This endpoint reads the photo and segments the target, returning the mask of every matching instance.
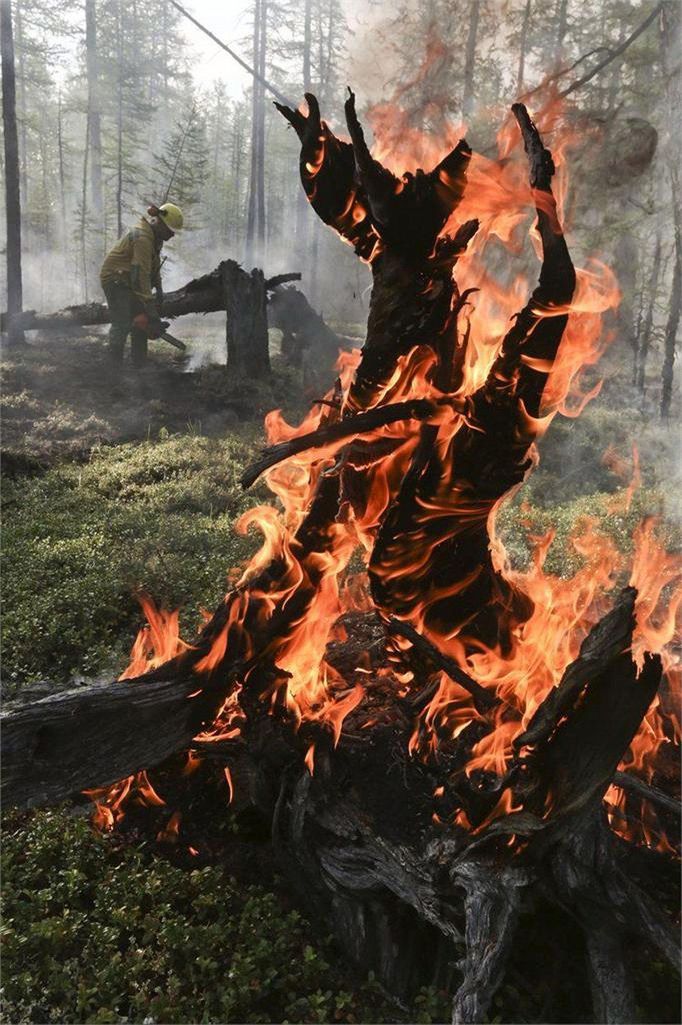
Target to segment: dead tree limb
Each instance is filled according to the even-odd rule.
[[[667,811],[679,818],[682,813],[680,802],[669,795],[659,788],[642,780],[638,777],[626,772],[616,772],[614,776],[614,783],[623,790]]]
[[[562,98],[571,94],[592,79],[614,60],[627,50],[632,43],[660,16],[665,3],[659,3],[650,13],[620,45],[608,51],[608,54],[591,69],[565,89],[558,94]]]
[[[189,695],[198,690],[196,678],[169,675],[160,679],[130,679],[99,686],[61,691],[41,700],[3,713],[2,793],[8,805],[27,807],[58,802],[90,786],[106,786],[144,768],[158,764],[174,753],[187,747],[204,725],[211,725],[223,697],[212,699],[203,694],[193,700]]]
[[[388,626],[391,633],[401,636],[410,641],[415,650],[427,657],[430,661],[471,694],[475,707],[480,713],[484,714],[499,703],[499,699],[462,670],[455,660],[443,653],[427,638],[412,627],[409,623],[404,622],[392,617],[388,622]]]
[[[260,83],[282,103],[291,104],[290,100],[273,85],[258,71],[252,67],[232,49],[215,35],[195,18],[176,0],[169,0],[174,7],[217,45],[226,52],[245,70],[256,80]]]
[[[271,446],[263,450],[261,458],[249,466],[242,475],[241,480],[242,487],[249,488],[265,470],[301,452],[329,446],[348,438],[362,435],[393,423],[409,420],[424,420],[435,413],[436,405],[428,400],[413,400],[378,407],[320,427],[314,431]]]
[[[223,261],[210,273],[189,281],[180,288],[165,294],[162,311],[164,317],[175,318],[182,315],[213,312],[225,310],[225,298],[222,284],[224,267],[229,265],[240,266],[234,261]],[[70,327],[106,324],[111,321],[107,304],[96,302],[68,307],[51,313],[44,314],[26,310],[21,316],[21,326],[23,330],[62,330]],[[300,280],[301,273],[293,272],[274,276],[265,280],[265,291],[271,293],[284,283]],[[4,324],[5,313],[0,315],[0,323]]]

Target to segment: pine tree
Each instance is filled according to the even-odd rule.
[[[192,100],[186,115],[178,120],[164,142],[162,151],[155,162],[156,180],[155,194],[159,203],[169,199],[181,206],[186,214],[199,203],[209,172],[209,160],[205,116],[196,100]]]
[[[15,318],[21,314],[23,305],[21,235],[21,214],[16,106],[15,63],[11,8],[9,3],[1,3],[0,8],[0,43],[2,66],[2,94],[4,141],[6,212],[7,234],[7,293],[8,337],[10,344],[17,345],[24,343],[24,335]]]

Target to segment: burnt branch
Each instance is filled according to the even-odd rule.
[[[561,720],[576,703],[589,679],[596,676],[617,656],[625,651],[630,641],[634,624],[634,610],[636,595],[634,588],[625,588],[616,605],[589,633],[580,647],[579,657],[565,671],[559,684],[547,695],[534,714],[525,730],[515,739],[514,746],[517,751],[537,746],[547,740],[553,733]]]
[[[551,191],[551,180],[555,173],[555,168],[551,152],[545,147],[535,124],[530,117],[526,107],[520,103],[515,103],[511,108],[519,126],[523,138],[525,151],[528,157],[530,168],[530,181],[531,187],[546,191]]]
[[[300,281],[302,276],[300,272],[293,272],[276,275],[265,280],[265,288],[270,293],[284,284]]]
[[[264,449],[261,458],[246,469],[241,478],[243,488],[249,488],[264,471],[292,456],[311,449],[322,448],[351,437],[367,433],[389,424],[413,419],[423,420],[434,414],[436,408],[435,404],[427,400],[414,400],[378,407],[363,413],[347,416],[342,420],[322,426],[314,431],[274,445]]]
[[[320,218],[334,229],[354,247],[359,256],[368,259],[375,245],[377,237],[367,210],[367,201],[355,178],[355,162],[352,144],[339,140],[320,117],[319,104],[313,93],[305,93],[308,106],[308,116],[282,104],[274,104],[294,128],[301,142],[300,167],[301,180],[308,199]]]
[[[456,661],[439,650],[435,644],[409,624],[392,617],[388,622],[388,627],[391,633],[399,635],[409,641],[414,649],[443,671],[455,682],[465,689],[471,696],[475,707],[479,713],[484,714],[499,704],[499,699],[471,677],[458,665]]]
[[[346,120],[353,147],[356,177],[367,199],[374,225],[382,236],[389,227],[392,209],[395,212],[395,199],[399,184],[398,179],[377,161],[373,159],[367,146],[362,127],[358,119],[355,107],[355,95],[349,87],[345,108]]]
[[[644,781],[638,777],[626,772],[615,772],[613,783],[625,791],[669,812],[679,818],[682,814],[682,808],[679,801],[670,796],[658,787]]]

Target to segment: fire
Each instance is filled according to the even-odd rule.
[[[141,771],[133,776],[128,777],[109,787],[96,788],[83,792],[95,803],[95,811],[93,815],[93,826],[102,831],[110,831],[124,818],[124,805],[128,800],[133,799],[139,804],[146,807],[159,807],[164,806],[165,802],[156,792],[150,782],[145,771]]]
[[[636,625],[633,648],[635,659],[641,669],[645,651],[664,654],[667,669],[675,664],[668,648],[677,635],[677,627],[682,599],[682,557],[677,554],[668,554],[656,538],[657,520],[653,517],[646,517],[634,532],[635,550],[630,580],[630,584],[638,590],[635,609]]]
[[[228,804],[232,803],[234,796],[234,788],[230,769],[226,766],[224,770],[224,773],[228,790]]]
[[[191,647],[179,637],[179,611],[170,612],[158,608],[152,598],[145,594],[139,594],[138,599],[147,622],[139,632],[131,650],[129,665],[120,676],[120,680],[135,678],[165,663]]]
[[[157,842],[163,842],[171,844],[177,844],[179,837],[181,818],[181,813],[177,811],[172,814],[165,827],[160,830],[157,836]]]
[[[534,556],[527,571],[514,570],[494,526],[503,499],[471,497],[447,454],[464,425],[472,427],[471,397],[486,383],[513,319],[534,286],[525,274],[492,273],[490,256],[501,249],[516,256],[527,233],[537,251],[536,204],[546,204],[546,194],[531,191],[519,132],[510,117],[498,134],[498,160],[473,153],[467,172],[468,187],[456,212],[457,223],[444,225],[442,237],[475,216],[480,228],[455,268],[462,303],[446,323],[457,351],[464,350],[458,387],[447,395],[435,382],[436,354],[429,345],[416,343],[397,359],[393,372],[377,386],[372,406],[420,398],[432,401],[436,411],[426,425],[413,420],[382,427],[350,444],[346,440],[302,452],[265,472],[265,481],[280,505],[251,508],[237,521],[238,532],[259,531],[263,542],[226,598],[230,607],[223,627],[195,667],[198,688],[234,647],[252,656],[251,626],[266,624],[284,610],[302,608],[269,655],[279,674],[266,696],[298,729],[303,722],[324,724],[337,746],[346,721],[361,705],[371,686],[367,664],[356,670],[367,675],[367,685],[348,686],[326,659],[327,647],[344,612],[373,609],[367,573],[350,568],[353,555],[368,563],[379,529],[407,473],[424,431],[432,429],[444,469],[431,497],[420,501],[418,521],[408,535],[390,543],[372,574],[398,597],[405,618],[499,701],[487,719],[489,729],[472,747],[465,774],[474,781],[480,771],[503,778],[512,760],[514,740],[575,657],[586,634],[608,607],[608,597],[627,569],[615,545],[587,518],[578,523],[571,542],[584,563],[569,580],[553,576],[544,567],[554,534],[534,538]],[[526,356],[526,365],[549,374],[537,416],[522,407],[515,426],[520,447],[530,447],[529,473],[539,457],[534,446],[556,415],[577,416],[601,385],[586,377],[612,338],[604,329],[604,315],[618,305],[620,293],[612,270],[595,258],[579,269],[571,302],[534,311],[539,318],[569,317],[557,357],[550,366]],[[478,567],[451,587],[435,585],[431,571],[435,549],[446,540],[467,540],[467,531],[487,526],[493,566],[510,586],[505,638],[486,645],[463,621],[444,625],[437,613],[443,602],[476,583]],[[670,652],[682,599],[682,561],[666,553],[656,539],[653,520],[638,527],[630,581],[638,590],[633,654],[641,667],[645,651],[662,652],[670,678],[679,667]],[[429,759],[481,719],[468,692],[442,672],[433,696],[417,717],[408,748],[413,756]],[[375,156],[399,175],[437,163],[460,135],[459,127],[440,132],[437,141],[407,128],[393,104],[374,109]],[[296,427],[288,424],[279,410],[267,415],[265,426],[268,443],[287,441],[314,430],[340,414],[358,411],[351,392],[360,352],[340,355],[338,382]],[[139,631],[124,678],[136,677],[189,649],[179,636],[177,613],[165,612],[143,597],[148,626]],[[304,552],[297,536],[320,486],[341,469],[363,474],[367,484],[361,497],[342,493],[337,519],[327,530],[323,550]],[[650,709],[621,768],[651,778],[662,746],[679,740],[679,727],[662,699]],[[562,104],[551,96],[536,118],[555,156],[558,217],[563,222],[568,185],[568,153],[576,141],[563,116]],[[92,792],[99,824],[109,828],[121,819],[123,802],[131,796],[153,802],[144,772],[107,788]],[[248,677],[227,696],[213,725],[197,739],[205,742],[237,739],[244,723],[239,697]],[[384,670],[397,695],[409,691],[413,676],[394,664]],[[515,808],[513,792],[507,787],[479,829]],[[326,140],[323,132],[313,161],[308,161],[309,199],[324,160]],[[614,828],[621,829],[623,793],[613,786],[606,798]],[[340,217],[344,225],[364,220],[366,213],[354,192]],[[635,455],[633,479],[621,501],[628,508],[640,477]],[[316,743],[309,743],[303,762],[313,775]],[[472,832],[466,812],[459,808],[451,822]],[[159,837],[177,836],[180,821],[173,816]],[[650,818],[642,817],[638,838],[655,833]],[[279,568],[275,584],[265,571],[276,561]],[[233,796],[232,776],[225,768],[229,799]],[[372,728],[371,716],[359,728]],[[443,171],[442,188],[451,187]]]

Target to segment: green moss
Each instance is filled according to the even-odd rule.
[[[120,661],[132,640],[140,616],[134,592],[142,588],[167,607],[181,607],[186,634],[192,634],[202,606],[213,607],[225,592],[227,571],[241,564],[253,549],[256,539],[236,536],[233,523],[242,510],[265,496],[259,489],[244,494],[238,480],[241,467],[255,448],[252,433],[223,442],[194,436],[173,436],[163,440],[96,450],[86,465],[63,465],[35,478],[6,481],[3,490],[4,530],[4,617],[3,650],[4,682],[10,693],[22,682],[48,677],[57,680],[111,669],[112,654]]]

